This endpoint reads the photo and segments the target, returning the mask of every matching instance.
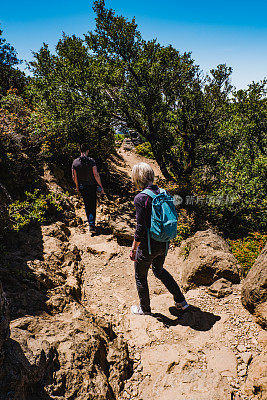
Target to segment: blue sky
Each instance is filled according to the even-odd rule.
[[[207,72],[221,63],[225,63],[233,68],[232,83],[238,88],[244,88],[251,82],[260,80],[267,76],[267,0],[243,0],[205,1],[167,0],[163,1],[151,0],[137,0],[133,1],[113,0],[106,0],[107,6],[112,8],[119,14],[129,18],[135,16],[140,31],[145,39],[157,38],[160,43],[164,45],[171,44],[182,52],[191,50],[192,56],[203,71]],[[4,36],[16,49],[20,58],[28,61],[32,59],[31,51],[38,51],[44,41],[48,43],[52,51],[63,32],[80,36],[90,30],[94,29],[94,14],[92,10],[92,1],[78,0],[74,1],[66,0],[40,2],[32,1],[20,1],[14,0],[1,4],[0,17],[1,27],[4,31]]]

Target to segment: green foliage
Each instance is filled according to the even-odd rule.
[[[31,62],[32,71],[34,76],[28,89],[28,96],[39,112],[46,117],[47,123],[50,127],[44,136],[43,141],[46,154],[55,162],[65,167],[66,163],[76,156],[79,149],[79,144],[86,142],[90,144],[90,155],[99,160],[105,161],[114,150],[114,133],[111,123],[111,117],[101,84],[101,62],[90,54],[86,46],[81,39],[74,36],[63,35],[56,47],[56,55],[51,54],[46,43],[35,56],[35,61]]]
[[[237,259],[242,268],[242,276],[246,276],[249,270],[252,266],[263,248],[267,240],[267,235],[259,232],[253,232],[246,237],[241,239],[233,240],[228,240],[228,242],[234,255]]]
[[[188,214],[188,213],[185,208],[181,208],[177,210],[178,217],[177,232],[176,238],[172,240],[172,244],[175,246],[180,246],[181,242],[191,236],[194,232],[194,218]]]
[[[47,221],[51,215],[58,214],[63,211],[62,204],[61,206],[62,195],[57,194],[53,193],[45,194],[41,194],[39,189],[35,189],[33,193],[25,192],[26,197],[26,201],[20,201],[18,200],[9,205],[9,213],[12,224],[15,231],[18,231],[32,223],[43,223]]]
[[[203,155],[202,165],[195,169],[191,177],[197,192],[208,194],[219,198],[227,198],[231,201],[211,203],[209,207],[216,220],[222,224],[229,225],[228,231],[243,228],[247,230],[259,229],[263,231],[266,227],[267,194],[266,175],[267,156],[266,151],[267,128],[266,124],[267,116],[266,81],[249,85],[248,89],[235,93],[228,115],[227,119],[221,118],[218,129],[206,144],[202,144],[199,149]],[[205,163],[205,171],[202,169]]]
[[[180,246],[181,242],[189,237],[191,237],[190,236],[192,232],[192,228],[189,224],[183,223],[178,223],[177,228],[177,236],[173,239],[172,243],[176,246]]]
[[[151,159],[154,159],[154,155],[152,150],[151,145],[149,142],[145,142],[136,146],[135,151],[136,149],[137,154],[138,154]]]
[[[1,182],[6,188],[9,193],[16,198],[23,194],[27,190],[31,190],[37,185],[37,181],[42,169],[41,156],[43,141],[46,135],[47,128],[44,123],[41,115],[31,109],[25,99],[18,95],[18,91],[13,89],[8,91],[6,95],[1,98],[0,105],[0,170]]]
[[[17,69],[13,67],[22,61],[18,60],[16,51],[13,46],[6,42],[6,40],[2,36],[3,31],[0,28],[0,96],[5,95],[10,88],[17,88],[21,93],[26,83],[26,78],[24,73]]]
[[[120,147],[125,137],[125,135],[121,133],[116,133],[115,136],[115,143],[116,147]]]
[[[190,99],[202,97],[198,66],[194,65],[190,52],[182,54],[171,46],[166,47],[162,46],[154,40],[145,41],[138,30],[134,18],[131,22],[120,16],[116,16],[113,10],[106,10],[104,0],[94,2],[94,9],[96,13],[96,31],[86,36],[86,41],[89,47],[101,61],[103,69],[102,78],[102,84],[105,89],[104,93],[113,111],[112,116],[119,121],[123,120],[129,128],[133,130],[150,142],[154,156],[166,178],[172,178],[171,173],[181,174],[184,170],[184,153],[181,149],[179,158],[177,144],[183,141],[183,135],[187,112],[192,109]],[[182,108],[186,105],[186,110],[184,121],[180,118]],[[192,128],[188,122],[187,131],[191,132]],[[177,131],[177,125],[181,119],[180,127]]]

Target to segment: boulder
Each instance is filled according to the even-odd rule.
[[[7,303],[0,282],[0,373],[0,399],[25,400],[33,400],[37,394],[41,400],[44,396],[44,385],[50,384],[54,373],[58,367],[57,354],[55,348],[51,347],[44,349],[40,346],[38,353],[33,354],[28,358],[25,357],[23,346],[24,345],[23,336],[26,335],[30,336],[25,329],[32,317],[23,318],[21,325],[22,329],[21,344],[10,335],[10,329]]]
[[[71,234],[69,229],[68,228],[64,223],[60,222],[56,222],[56,223],[50,225],[44,226],[41,227],[43,236],[51,236],[58,239],[62,241],[68,241],[68,238],[70,235]]]
[[[255,313],[256,321],[260,326],[261,324],[262,328],[267,329],[267,301],[264,302],[259,304],[255,307]]]
[[[120,217],[115,220],[110,220],[109,224],[112,230],[114,236],[119,240],[125,241],[128,242],[132,242],[134,238],[135,226],[132,220],[131,219],[127,219],[127,217],[123,218],[124,217]]]
[[[54,350],[58,356],[58,369],[53,375],[53,379],[45,382],[44,391],[49,399],[74,399],[78,400],[91,399],[97,400],[110,399],[115,399],[114,393],[119,394],[123,387],[123,381],[128,378],[131,371],[131,363],[128,352],[127,345],[114,334],[111,327],[101,320],[91,316],[83,307],[76,303],[68,304],[63,313],[51,316],[27,318],[23,318],[12,323],[12,338],[19,342],[24,352],[24,357],[30,365],[41,351]],[[24,400],[34,400],[35,396],[29,397]],[[20,400],[25,399],[21,396]]]
[[[202,285],[209,286],[217,280],[223,278],[233,283],[240,283],[239,267],[236,259],[230,250],[230,248],[226,241],[211,229],[204,231],[199,231],[193,236],[182,242],[182,243],[179,249],[177,266],[179,266],[182,287],[186,290]]]
[[[267,399],[267,371],[266,367],[267,363],[267,352],[265,352],[256,357],[251,363],[248,369],[248,373],[244,389],[245,393],[251,400],[262,399]]]
[[[267,243],[264,248],[256,260],[254,264],[248,273],[242,284],[241,300],[244,307],[250,312],[255,315],[258,322],[265,328],[267,328]]]
[[[208,293],[213,296],[220,298],[224,297],[232,293],[233,291],[232,287],[232,283],[227,280],[223,278],[221,278],[213,283],[208,289]]]

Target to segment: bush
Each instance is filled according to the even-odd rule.
[[[120,133],[116,133],[115,136],[115,145],[116,147],[120,147],[125,137],[125,135]]]
[[[178,217],[177,229],[177,233],[176,238],[172,240],[172,244],[175,246],[180,246],[181,242],[191,236],[194,232],[194,221],[193,217],[189,215],[185,209],[181,208],[181,209],[177,211]]]
[[[9,205],[9,214],[14,230],[17,231],[33,223],[42,223],[47,222],[50,216],[56,215],[63,211],[63,206],[62,208],[61,201],[63,200],[63,196],[59,194],[52,193],[46,194],[40,194],[40,190],[36,189],[33,193],[25,192],[26,197],[26,201],[20,201],[18,200]]]
[[[143,144],[137,145],[135,149],[137,153],[138,154],[145,157],[152,159],[154,159],[154,156],[152,151],[151,144],[148,142],[144,142]]]
[[[242,268],[242,276],[246,276],[248,272],[254,263],[264,246],[267,240],[267,235],[257,232],[253,232],[246,237],[241,239],[233,240],[227,240],[229,244],[234,255],[237,259]]]

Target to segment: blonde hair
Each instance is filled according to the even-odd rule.
[[[149,164],[142,162],[135,165],[134,166],[132,170],[132,179],[135,186],[139,189],[144,189],[149,183],[153,183],[154,179],[154,172],[152,168]]]

